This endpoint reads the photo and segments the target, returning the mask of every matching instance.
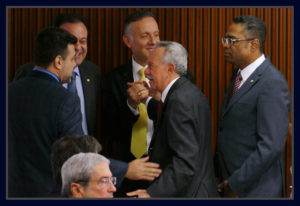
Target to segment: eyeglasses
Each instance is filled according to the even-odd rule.
[[[115,185],[116,185],[117,179],[116,177],[104,177],[100,179],[99,183],[103,185],[107,185],[111,182]]]
[[[110,182],[112,182],[114,186],[115,184],[116,186],[117,178],[115,177],[102,177],[98,182],[99,184],[107,186]],[[81,183],[86,183],[90,181],[87,180],[80,180],[76,181],[78,183],[83,182]]]
[[[222,44],[225,45],[223,44],[227,44],[231,46],[232,45],[236,42],[245,41],[250,41],[255,39],[256,38],[242,39],[237,39],[226,37],[222,37],[221,41],[222,39]]]

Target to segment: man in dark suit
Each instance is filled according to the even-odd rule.
[[[242,197],[283,197],[285,184],[283,153],[285,145],[289,122],[290,97],[287,84],[285,79],[280,73],[263,54],[266,35],[266,24],[260,19],[253,16],[242,16],[234,19],[222,41],[224,48],[225,59],[229,62],[238,67],[234,72],[228,89],[224,97],[222,107],[217,140],[217,150],[216,155],[217,175],[222,182],[218,185],[219,192],[223,192],[225,197],[237,196]]]
[[[101,71],[99,67],[95,64],[89,61],[85,60],[87,54],[88,26],[87,20],[81,16],[76,14],[62,14],[57,16],[54,22],[54,26],[64,29],[73,35],[77,38],[77,42],[75,46],[76,55],[75,57],[76,67],[73,71],[77,73],[75,78],[77,93],[80,99],[81,110],[82,116],[82,125],[84,134],[88,134],[97,137],[97,122],[96,124],[97,116],[97,108],[100,104],[99,100],[100,88],[100,75]],[[28,75],[30,71],[34,68],[34,63],[28,63],[21,66],[17,71],[15,75],[14,80],[16,80]],[[62,85],[68,89],[68,84],[66,83]]]
[[[80,104],[78,96],[61,86],[61,83],[70,82],[73,70],[76,66],[75,59],[75,45],[78,39],[61,28],[49,28],[40,32],[36,39],[35,48],[35,63],[36,67],[25,77],[12,83],[8,87],[8,192],[8,197],[47,197],[53,189],[51,168],[50,161],[50,154],[51,146],[54,141],[62,136],[74,134],[82,134]]]
[[[156,179],[150,185],[146,190],[138,190],[127,194],[130,195],[137,195],[140,197],[218,197],[217,188],[214,172],[211,143],[211,117],[209,105],[207,100],[203,93],[193,84],[183,76],[187,71],[187,52],[181,44],[174,42],[168,42],[160,41],[150,55],[145,73],[150,81],[151,87],[158,89],[162,94],[161,100],[163,105],[157,120],[157,124],[151,142],[149,150],[150,160],[159,164],[162,170],[162,174]],[[137,93],[141,98],[145,100],[145,90],[141,90]]]

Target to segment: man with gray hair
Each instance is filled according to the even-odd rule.
[[[69,158],[63,165],[61,170],[62,178],[62,196],[66,197],[83,198],[112,198],[115,191],[116,193],[115,183],[116,185],[116,178],[112,176],[109,166],[110,161],[102,155],[95,153],[79,153]]]
[[[216,183],[214,175],[214,171],[211,146],[211,117],[209,105],[203,93],[193,84],[183,76],[187,70],[187,50],[180,44],[175,42],[161,41],[156,46],[156,47],[150,55],[148,61],[148,68],[144,71],[152,87],[158,90],[162,93],[161,101],[163,104],[157,117],[157,122],[149,149],[150,161],[158,163],[163,171],[158,179],[154,180],[146,190],[138,190],[126,194],[129,196],[138,195],[138,197],[214,197],[218,196]],[[146,95],[147,91],[146,87],[139,91],[142,102],[147,102],[148,96]],[[148,114],[152,113],[157,111],[150,111],[148,106]]]

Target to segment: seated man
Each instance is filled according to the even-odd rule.
[[[63,164],[67,159],[76,154],[82,152],[89,152],[100,153],[102,149],[101,144],[93,136],[83,135],[74,135],[70,136],[66,136],[59,139],[54,142],[51,149],[51,161],[53,177],[55,184],[54,190],[52,192],[51,196],[60,196],[61,184],[62,186],[61,177],[61,168]],[[155,163],[147,162],[148,157],[145,158],[137,159],[127,163],[117,160],[109,158],[110,162],[110,169],[114,176],[117,176],[118,181],[116,186],[118,189],[124,178],[124,177],[133,180],[138,180],[142,179],[147,180],[152,180],[159,175],[162,170],[158,169],[159,165]]]
[[[115,183],[116,185],[116,178],[112,176],[109,166],[110,161],[102,155],[95,153],[79,153],[71,157],[63,164],[61,172],[62,176],[62,196],[66,197],[81,198],[112,198],[115,191],[116,193]]]

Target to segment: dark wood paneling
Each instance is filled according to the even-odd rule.
[[[293,23],[292,14],[292,8],[146,8],[155,14],[159,23],[160,35],[161,40],[178,41],[186,47],[189,53],[189,61],[188,65],[191,72],[195,78],[197,86],[201,89],[208,99],[210,103],[212,115],[212,135],[213,151],[215,151],[215,144],[221,104],[225,91],[228,86],[233,68],[231,64],[225,62],[223,55],[223,49],[220,39],[225,33],[233,18],[242,15],[256,15],[264,20],[267,25],[267,38],[265,48],[265,53],[286,78],[290,89],[292,92],[292,27]],[[101,66],[103,74],[107,72],[121,64],[125,63],[131,55],[130,51],[126,48],[122,41],[123,25],[124,20],[127,14],[133,11],[142,8],[8,8],[8,82],[11,82],[16,71],[20,65],[33,60],[33,45],[36,34],[45,28],[51,25],[55,17],[61,13],[77,13],[86,17],[89,21],[90,26],[89,31],[88,54],[86,58]],[[292,162],[291,157],[291,136],[289,136],[286,152],[286,166],[288,169]],[[287,170],[287,185],[291,185],[291,178]]]

